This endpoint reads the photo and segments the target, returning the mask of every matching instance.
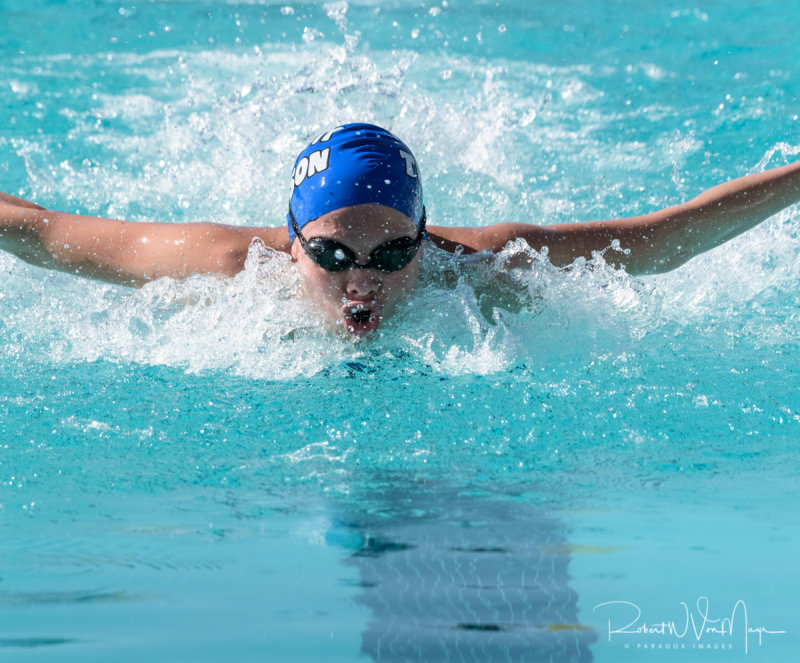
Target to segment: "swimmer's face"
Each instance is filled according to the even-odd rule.
[[[375,268],[360,269],[353,267],[339,271],[329,271],[316,264],[306,253],[299,240],[295,238],[291,253],[299,268],[307,295],[324,313],[331,327],[353,336],[362,336],[374,331],[393,313],[398,303],[414,289],[419,271],[420,251],[416,253],[410,263],[402,269],[394,272],[383,272]],[[402,213],[379,204],[362,204],[339,209],[324,215],[304,226],[302,233],[307,241],[317,238],[329,238],[347,247],[355,254],[357,263],[365,264],[374,250],[385,242],[404,237],[416,238],[417,228],[413,221]]]

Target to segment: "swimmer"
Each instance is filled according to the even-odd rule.
[[[538,252],[547,247],[550,263],[564,267],[611,246],[616,239],[624,252],[607,252],[605,260],[635,276],[668,271],[748,230],[774,214],[800,200],[800,162],[727,182],[704,192],[689,202],[635,217],[592,222],[540,226],[526,223],[500,223],[480,228],[427,225],[420,173],[410,149],[389,131],[370,124],[346,124],[321,135],[298,155],[291,175],[293,188],[285,227],[254,228],[207,223],[134,223],[48,210],[35,204],[0,192],[0,248],[32,264],[135,287],[161,277],[183,278],[194,274],[213,273],[232,276],[243,270],[251,242],[258,237],[270,249],[290,254],[299,269],[307,298],[322,310],[331,327],[356,337],[375,332],[416,285],[423,241],[450,252],[500,252],[509,242],[520,238]]]

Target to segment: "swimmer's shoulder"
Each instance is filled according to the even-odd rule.
[[[427,230],[429,238],[437,247],[450,252],[458,251],[468,254],[489,250],[495,253],[502,251],[508,242],[520,237],[525,238],[532,247],[539,249],[538,245],[543,243],[548,233],[545,227],[528,224],[514,223],[499,223],[483,227],[460,227],[428,226]]]
[[[266,247],[279,252],[290,253],[291,249],[291,242],[289,238],[288,229],[284,226],[277,227],[265,227],[259,228],[239,227],[235,228],[241,233],[241,242],[244,246],[245,253],[254,239],[258,239],[262,241]]]
[[[215,271],[231,276],[243,270],[251,246],[254,240],[258,240],[267,248],[279,252],[290,253],[291,245],[288,235],[288,230],[284,227],[254,227],[217,224],[207,224],[208,233],[203,244],[215,264],[220,267]]]

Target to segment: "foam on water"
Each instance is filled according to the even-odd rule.
[[[455,257],[428,246],[425,250],[420,286],[376,337],[359,343],[328,332],[320,315],[304,296],[297,271],[288,256],[269,251],[255,241],[243,272],[230,280],[200,275],[181,281],[160,278],[137,291],[80,281],[67,283],[68,277],[55,274],[43,288],[8,302],[15,308],[4,320],[16,341],[13,353],[38,351],[42,359],[60,364],[105,359],[182,367],[189,371],[222,370],[252,377],[281,379],[314,374],[340,362],[405,354],[445,374],[498,372],[521,363],[546,364],[550,356],[562,361],[596,353],[629,351],[657,323],[661,296],[640,282],[608,267],[601,256],[565,272],[551,266],[545,258],[518,241],[498,256]],[[528,256],[532,266],[504,272],[501,264],[519,254]]]

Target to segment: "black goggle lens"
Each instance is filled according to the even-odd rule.
[[[359,268],[368,268],[373,267],[384,272],[392,272],[401,270],[409,264],[416,254],[420,242],[409,237],[402,237],[385,243],[376,248],[370,255],[367,263],[363,265],[357,264],[355,254],[347,247],[331,239],[316,237],[306,241],[304,248],[307,254],[317,265],[329,271],[343,271],[352,267]]]
[[[402,237],[389,241],[377,247],[370,255],[366,264],[361,265],[356,262],[356,257],[352,250],[346,246],[329,238],[317,237],[306,240],[297,224],[290,206],[289,215],[292,228],[300,241],[306,254],[318,265],[324,269],[331,272],[343,271],[352,267],[359,268],[375,268],[383,272],[387,273],[401,270],[411,262],[419,249],[425,231],[426,217],[424,207],[417,238]]]

